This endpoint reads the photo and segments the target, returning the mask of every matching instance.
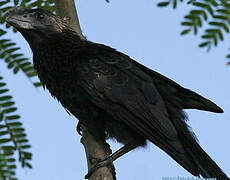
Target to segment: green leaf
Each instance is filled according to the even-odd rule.
[[[27,73],[31,72],[35,72],[35,71],[32,65],[31,66],[24,68],[23,67],[24,72],[29,72]],[[36,73],[36,75],[37,75],[37,74]]]
[[[11,162],[15,162],[17,161],[13,158],[9,158],[8,160],[7,158],[7,161],[13,163]]]
[[[26,136],[26,134],[24,133],[20,134],[16,134],[15,133],[14,138],[25,138]]]
[[[3,107],[8,107],[14,105],[15,103],[11,101],[8,101],[10,102],[0,103],[0,108]]]
[[[225,20],[223,21],[228,20],[229,20],[229,17],[228,16],[218,15],[214,15],[213,18],[221,20]]]
[[[10,1],[4,0],[6,1],[1,1],[0,3],[0,7],[8,3]]]
[[[196,2],[196,1],[192,3],[193,5],[194,6],[206,9],[210,14],[211,15],[212,15],[213,17],[214,13],[210,5],[208,4],[203,3],[199,2]]]
[[[24,151],[23,154],[26,159],[32,159],[32,154],[29,152]]]
[[[165,7],[169,5],[170,1],[164,1],[166,2],[161,2],[156,5],[159,7]]]
[[[32,73],[27,73],[28,77],[32,77],[37,76],[37,73],[35,72],[30,72]]]
[[[7,49],[5,52],[10,54],[11,53],[16,51],[20,49],[21,48],[9,48],[11,49]]]
[[[216,11],[221,14],[228,15],[230,14],[230,11],[227,9],[217,9]]]
[[[0,87],[3,87],[7,84],[5,83],[1,83],[0,81]]]
[[[18,109],[16,108],[7,108],[9,109],[5,109],[1,112],[4,114],[6,114],[14,112]]]
[[[13,146],[3,146],[1,147],[4,151],[8,151],[12,152],[16,150],[17,149]]]
[[[6,96],[0,96],[0,101],[4,101],[12,99],[12,96],[8,96],[10,95]]]
[[[188,34],[191,30],[192,29],[186,29],[182,31],[181,34],[182,35]]]
[[[21,148],[23,149],[27,149],[32,147],[29,145],[22,145]]]
[[[214,37],[214,35],[212,34],[206,34],[201,37],[204,39],[213,39]]]
[[[2,45],[2,48],[7,48],[11,46],[15,46],[16,44],[12,42],[8,43],[6,43]]]
[[[19,2],[19,0],[14,0],[14,5],[17,6]]]
[[[177,6],[177,0],[173,0],[173,8],[175,9]]]
[[[12,8],[11,6],[8,6],[0,9],[2,10],[0,11],[5,12]]]
[[[225,23],[221,22],[218,22],[213,21],[209,22],[209,24],[215,26],[223,28],[227,33],[229,32],[229,28],[228,27]]]
[[[22,70],[23,69],[27,67],[32,65],[31,64],[30,62],[27,62],[19,64],[19,66]]]
[[[11,169],[15,169],[16,167],[16,165],[9,165],[8,168]]]
[[[5,31],[1,29],[0,30],[0,36],[4,36],[2,35],[6,34],[6,31]]]
[[[1,125],[0,123],[0,129],[3,129],[7,127],[5,125]],[[2,113],[1,112],[1,114],[2,114]]]
[[[223,40],[223,35],[220,29],[207,29],[206,32],[210,34],[218,34],[220,40]]]
[[[191,22],[182,22],[181,25],[186,26],[193,26],[193,23]]]
[[[8,120],[13,120],[20,119],[20,116],[18,115],[14,115],[10,116],[6,116],[5,119]]]
[[[197,16],[202,16],[205,21],[209,18],[208,17],[205,11],[201,10],[192,10],[191,9],[190,14]]]
[[[12,68],[16,65],[27,60],[27,58],[19,58],[21,59],[16,59],[8,63],[8,68]]]
[[[41,82],[36,82],[34,83],[33,83],[35,87],[39,87],[43,85],[42,84]]]
[[[15,128],[11,129],[13,131],[11,132],[17,133],[21,133],[25,131],[25,129],[23,128]]]
[[[21,126],[22,126],[22,123],[20,122],[13,122],[11,123],[7,123],[7,125],[12,127],[13,126],[18,126],[16,127]]]
[[[0,89],[0,94],[2,94],[9,91],[8,89]]]
[[[11,141],[11,139],[7,138],[3,138],[1,139],[0,140],[0,144],[7,143]]]
[[[28,140],[26,139],[17,139],[16,142],[19,143],[28,143]]]
[[[206,1],[208,4],[209,2],[212,6],[217,7],[219,4],[214,0],[203,0]]]
[[[4,116],[2,112],[0,112],[0,123],[4,118]],[[0,130],[1,128],[2,124],[1,126],[0,124]]]
[[[1,39],[0,41],[0,45],[4,45],[3,44],[10,41],[10,39]]]
[[[7,63],[8,68],[13,70],[13,73],[16,74],[21,70],[32,82],[34,85],[33,79],[30,78],[34,77],[37,76],[37,75],[34,70],[32,64],[27,57],[26,59],[23,54],[19,53],[17,53],[20,48],[16,46],[15,42],[13,42],[9,39],[0,39],[0,58],[4,59],[5,63]],[[40,0],[40,3],[44,3],[42,2],[44,1]],[[37,87],[39,86],[34,86]],[[29,1],[30,3],[30,0]]]
[[[0,131],[0,136],[2,136],[8,134],[8,131]]]
[[[200,48],[208,46],[210,43],[210,41],[206,41],[208,42],[204,42],[200,44],[199,43],[199,47],[202,47]]]
[[[194,27],[193,25],[193,29],[195,36],[197,34],[198,30],[196,24]]]
[[[14,74],[18,73],[19,69],[20,70],[19,66],[18,66],[14,68],[13,71]]]

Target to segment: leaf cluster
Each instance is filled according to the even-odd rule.
[[[20,117],[17,113],[17,108],[15,107],[15,103],[12,96],[8,94],[9,90],[6,86],[6,84],[0,75],[0,175],[1,179],[16,179],[15,175],[16,161],[14,156],[15,152],[18,152],[19,161],[23,167],[27,167],[31,168],[30,159],[31,161],[32,154],[26,150],[30,148],[30,146],[26,137],[27,136],[21,122],[19,121]]]
[[[191,0],[186,2],[192,9],[184,16],[184,20],[181,24],[184,28],[180,35],[185,35],[191,33],[198,35],[200,30],[203,29],[200,36],[202,41],[199,45],[200,48],[205,48],[209,51],[212,47],[216,47],[220,42],[224,40],[224,35],[229,34],[230,18],[230,1],[224,0]],[[184,2],[183,0],[171,0],[159,3],[158,6],[163,7],[169,6],[171,3],[173,6],[173,8],[176,8],[179,1]],[[225,57],[230,58],[230,54]]]
[[[33,155],[29,152],[31,147],[28,141],[26,133],[21,122],[21,117],[17,113],[17,108],[13,99],[12,95],[10,95],[2,76],[0,76],[0,180],[16,180],[15,170],[17,162],[15,158],[16,152],[18,155],[18,160],[22,167],[26,167],[30,168],[32,167],[30,162]],[[28,8],[42,8],[54,12],[54,4],[52,0],[4,0],[0,2],[0,60],[3,60],[9,70],[16,74],[21,71],[30,81],[34,87],[40,87],[41,83],[37,79],[37,74],[32,65],[31,60],[24,55],[19,47],[9,35],[10,29],[14,32],[18,32],[14,29],[5,22],[5,14],[12,6],[20,6]]]

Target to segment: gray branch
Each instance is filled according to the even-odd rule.
[[[82,126],[81,127],[83,136],[82,134],[81,142],[84,146],[86,156],[88,165],[88,169],[90,169],[96,162],[93,161],[93,159],[103,159],[111,154],[112,152],[109,145],[104,141],[96,141],[92,135],[88,132],[86,127]],[[74,0],[54,0],[56,8],[56,11],[57,15],[63,18],[68,18],[70,23],[70,25],[78,34],[82,39],[86,39],[82,34],[82,33],[79,22],[75,5]],[[115,171],[115,169],[113,165],[109,166],[100,168],[92,174],[89,180],[116,180]]]
[[[74,1],[75,0],[54,0],[56,9],[56,14],[61,17],[64,18],[68,18],[70,21],[70,25],[78,34],[82,39],[86,39],[85,38],[83,35],[81,30],[79,21],[76,8]]]

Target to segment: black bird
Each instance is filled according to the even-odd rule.
[[[21,7],[17,7],[10,10],[7,15],[6,21],[16,28],[24,37],[29,44],[33,52],[33,56],[34,66],[41,81],[51,94],[58,99],[65,108],[78,118],[80,123],[86,126],[91,134],[97,139],[106,140],[107,137],[115,139],[125,146],[113,154],[109,159],[103,161],[109,163],[129,151],[140,146],[145,146],[147,140],[151,142],[163,150],[188,171],[195,176],[201,175],[206,178],[212,177],[221,180],[229,179],[218,166],[198,144],[194,135],[189,129],[182,109],[196,109],[220,113],[224,112],[216,104],[192,91],[184,88],[171,80],[152,70],[140,64],[128,56],[109,47],[104,45],[91,42],[80,38],[77,33],[72,30],[65,21],[48,11],[40,9],[33,9],[29,10]],[[100,167],[100,162],[96,167]]]

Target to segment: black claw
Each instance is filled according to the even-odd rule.
[[[102,160],[94,165],[88,172],[85,176],[85,179],[87,179],[98,169],[102,167],[105,167],[111,164],[113,163],[111,162],[113,162],[111,158],[107,158],[103,160]]]

